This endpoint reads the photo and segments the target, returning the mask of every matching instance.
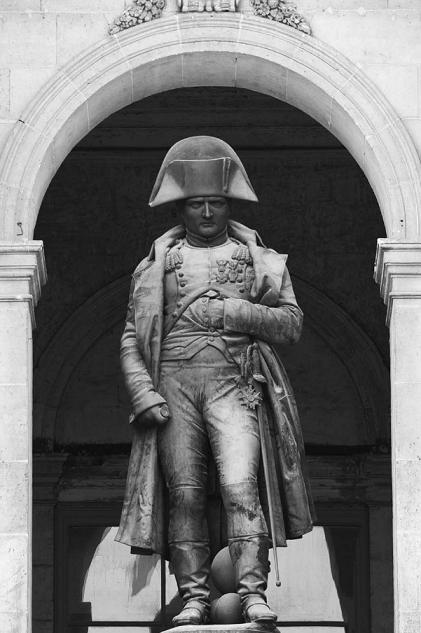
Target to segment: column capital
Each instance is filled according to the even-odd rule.
[[[397,241],[385,238],[378,239],[374,272],[374,279],[380,286],[380,293],[387,307],[386,321],[389,326],[394,299],[421,299],[421,242],[411,242]]]
[[[46,282],[47,276],[43,245],[42,241],[28,241],[22,242],[0,242],[0,302],[13,302],[24,301],[28,303],[33,327],[35,327],[35,317],[34,310],[40,296],[42,287]]]

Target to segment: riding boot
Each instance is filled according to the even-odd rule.
[[[208,619],[210,604],[210,591],[208,582],[210,571],[210,550],[207,542],[176,542],[169,545],[171,562],[177,583],[180,595],[183,601],[183,609],[172,621],[174,626],[205,624]]]
[[[267,605],[265,592],[266,592],[269,567],[268,555],[269,545],[267,535],[242,537],[229,540],[229,549],[232,562],[234,567],[237,591],[240,597],[244,621],[249,622],[254,621],[274,625],[277,619],[276,615]]]

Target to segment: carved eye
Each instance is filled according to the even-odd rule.
[[[212,207],[221,208],[225,206],[225,201],[223,200],[215,200],[210,203]]]

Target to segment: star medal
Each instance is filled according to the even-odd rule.
[[[248,384],[247,386],[240,387],[240,396],[242,400],[242,404],[243,404],[248,408],[253,410],[260,404],[262,400],[262,394],[255,390],[252,384]]]

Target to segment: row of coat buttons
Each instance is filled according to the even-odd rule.
[[[182,280],[178,283],[180,283],[180,287],[184,288],[187,284],[188,283],[184,280]],[[180,298],[181,297],[185,297],[186,296],[186,292],[183,290],[182,289],[179,293]],[[180,278],[184,277],[184,273],[181,271],[179,269],[177,273],[179,278]],[[178,307],[182,307],[182,302],[178,302],[177,305]],[[176,268],[178,268],[182,267],[180,265],[177,267],[176,265]]]
[[[209,324],[209,318],[205,316],[207,312],[207,299],[206,297],[202,297],[201,300],[203,304],[202,307],[202,311],[204,314],[204,316],[203,321],[205,326],[208,326]],[[210,342],[213,340],[210,338],[208,338],[208,342]]]
[[[214,338],[212,338],[218,336],[218,332],[216,332],[215,328],[211,326],[212,327],[208,327],[208,334],[210,334],[213,336],[209,336],[207,340],[209,343],[213,342]],[[203,313],[206,313],[208,308],[207,303],[209,299],[210,298],[204,297],[203,296],[201,300],[203,304],[202,309]],[[205,317],[204,320],[204,324],[207,325],[209,324],[209,318]]]
[[[177,273],[178,277],[180,278],[184,277],[184,273],[178,269],[182,268],[181,267],[181,263],[176,265]],[[184,288],[187,284],[188,283],[184,280],[180,281],[180,286]],[[185,297],[187,293],[183,290],[179,292],[179,296],[181,297]],[[178,301],[176,305],[177,305],[178,309],[183,307],[183,305],[182,301]],[[177,317],[179,312],[175,311],[174,311],[172,315],[173,317]]]

